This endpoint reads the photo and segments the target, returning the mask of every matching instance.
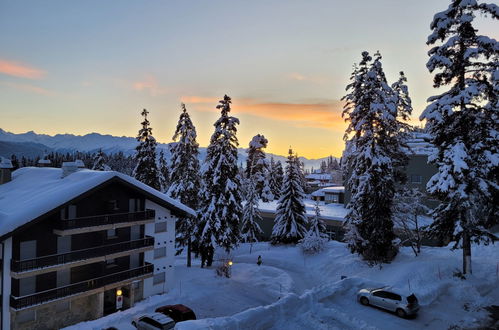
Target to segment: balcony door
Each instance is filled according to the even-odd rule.
[[[62,254],[67,253],[71,251],[71,236],[57,237],[57,254]],[[57,287],[65,286],[70,284],[70,269],[68,268],[57,271]],[[60,258],[59,263],[63,263],[67,262],[63,255]]]
[[[23,260],[35,259],[37,257],[36,246],[37,240],[26,241],[20,242],[20,259]],[[19,280],[19,292],[20,296],[30,295],[36,292],[36,275],[31,277],[23,278]]]

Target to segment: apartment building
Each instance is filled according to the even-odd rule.
[[[177,218],[196,214],[191,209],[142,183],[126,175],[111,171],[93,171],[81,168],[82,163],[67,163],[61,168],[40,167],[21,168],[10,174],[8,160],[0,163],[0,323],[2,329],[56,329],[87,320],[95,319],[122,309],[126,309],[148,296],[168,291],[174,272],[174,258],[175,222]]]

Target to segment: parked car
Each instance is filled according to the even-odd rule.
[[[175,326],[175,321],[171,318],[161,313],[153,313],[151,314],[145,315],[134,318],[131,323],[139,330],[164,330],[173,329]]]
[[[168,316],[174,320],[175,322],[179,322],[189,320],[196,320],[196,316],[194,312],[188,307],[184,305],[180,304],[177,304],[173,305],[168,305],[160,307],[158,307],[155,311],[155,312],[162,313]]]
[[[376,306],[396,313],[400,317],[405,317],[409,315],[416,315],[419,310],[418,300],[414,294],[405,294],[400,290],[392,289],[388,287],[383,288],[369,289],[362,289],[358,292],[357,297],[358,301],[362,304]]]

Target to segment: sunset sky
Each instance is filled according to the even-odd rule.
[[[342,138],[346,126],[341,117],[341,102],[354,62],[359,62],[361,51],[381,52],[385,71],[390,82],[395,80],[400,70],[405,72],[413,102],[415,123],[425,105],[427,97],[440,92],[433,89],[430,75],[425,66],[428,48],[425,44],[433,14],[448,7],[450,0],[264,1],[89,1],[44,1],[2,0],[0,8],[0,128],[17,133],[33,130],[38,133],[53,134],[61,133],[84,134],[93,132],[123,136],[135,136],[139,128],[141,109],[148,108],[154,136],[161,142],[170,142],[180,113],[180,102],[185,102],[198,131],[198,142],[205,147],[213,131],[213,124],[218,117],[217,102],[225,93],[233,98],[232,115],[241,119],[238,136],[241,147],[246,147],[253,135],[260,133],[269,139],[268,152],[285,155],[290,144],[298,154],[310,158],[340,156],[344,146]],[[478,27],[484,33],[497,38],[497,33],[488,22]]]

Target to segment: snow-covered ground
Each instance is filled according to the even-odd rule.
[[[350,254],[345,244],[331,241],[326,251],[316,256],[304,256],[297,246],[271,246],[265,242],[253,245],[251,255],[249,244],[241,245],[233,254],[234,262],[231,279],[216,277],[214,269],[200,269],[197,262],[193,268],[185,267],[185,257],[178,257],[175,272],[174,288],[170,293],[151,297],[141,302],[131,309],[113,314],[98,320],[78,324],[66,329],[100,329],[113,326],[119,329],[135,329],[130,325],[131,317],[153,311],[157,306],[174,303],[181,303],[193,308],[199,320],[179,323],[175,329],[402,329],[446,329],[453,326],[476,327],[487,319],[487,314],[481,307],[499,303],[499,280],[497,272],[499,253],[499,246],[473,246],[473,275],[462,281],[452,274],[461,267],[461,250],[451,251],[449,247],[440,248],[424,247],[421,255],[415,258],[410,248],[403,248],[393,263],[379,267],[369,267],[355,255]],[[370,307],[363,306],[356,302],[356,293],[360,288],[386,285],[386,284],[414,292],[419,299],[421,307],[419,315],[411,319],[401,319],[391,313]],[[263,266],[256,265],[257,255],[262,255]]]

